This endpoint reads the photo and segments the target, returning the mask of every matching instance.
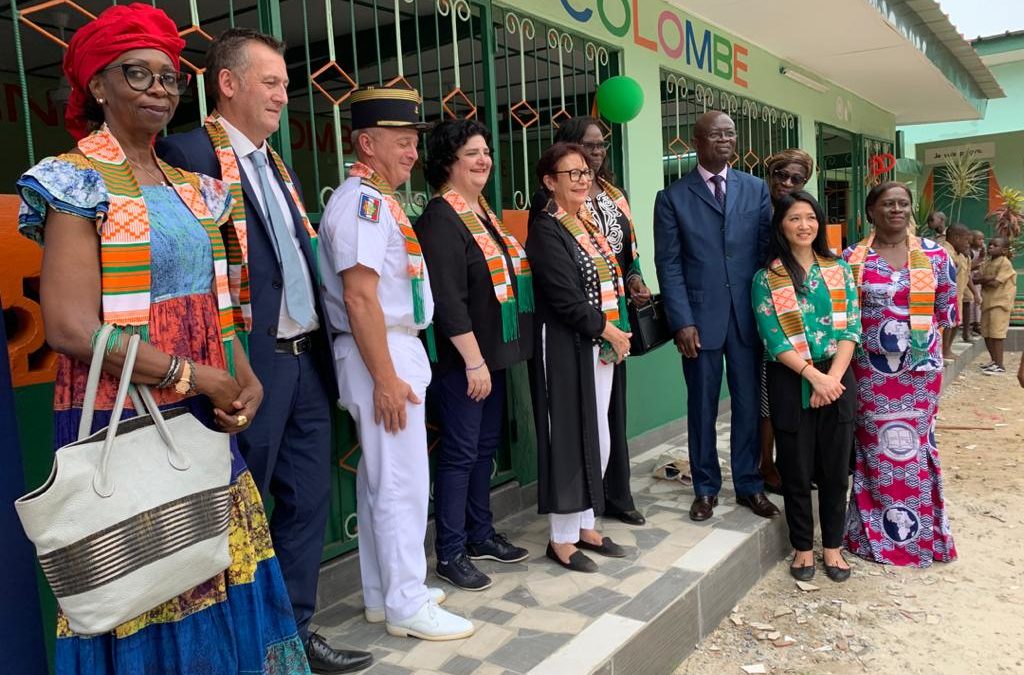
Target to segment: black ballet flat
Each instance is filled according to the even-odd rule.
[[[836,566],[825,565],[826,576],[834,582],[839,583],[845,582],[851,575],[851,567],[843,568]]]
[[[623,547],[615,543],[608,537],[603,537],[602,542],[599,546],[581,539],[575,544],[578,548],[592,551],[606,557],[621,558],[626,556],[626,552]]]
[[[586,573],[597,573],[598,567],[596,563],[582,552],[578,550],[571,555],[568,562],[562,561],[554,550],[550,542],[549,543],[546,550],[546,557],[554,561],[563,567],[571,571]]]
[[[807,582],[814,578],[816,569],[813,563],[810,565],[798,567],[790,566],[789,571],[792,577],[797,580]]]

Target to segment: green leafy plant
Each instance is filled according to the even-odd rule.
[[[999,192],[1002,204],[989,212],[988,218],[994,221],[994,231],[1005,238],[1019,250],[1022,231],[1024,227],[1024,192],[1010,187],[1002,187]]]
[[[928,234],[927,217],[932,212],[934,204],[933,199],[922,191],[917,201],[917,207],[914,215],[915,221],[915,232],[917,236],[924,236]]]
[[[988,166],[986,162],[973,159],[967,152],[956,152],[954,156],[946,158],[943,167],[943,171],[936,176],[936,188],[951,201],[950,222],[959,222],[964,201],[970,199],[977,199],[984,195],[988,177]]]

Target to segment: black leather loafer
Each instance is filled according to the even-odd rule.
[[[305,645],[305,650],[308,662],[313,673],[330,675],[355,672],[369,667],[373,660],[373,655],[369,652],[335,649],[328,644],[325,639],[316,633],[311,633]]]
[[[568,562],[562,561],[554,550],[550,542],[549,543],[546,550],[546,556],[563,567],[572,571],[587,573],[595,573],[599,570],[596,563],[582,552],[578,550],[571,555]]]
[[[592,551],[606,557],[619,558],[626,556],[626,552],[623,547],[615,543],[608,537],[603,537],[601,545],[596,545],[581,539],[575,544],[578,548]]]
[[[646,520],[643,514],[635,509],[617,513],[609,514],[608,515],[617,519],[626,524],[636,526],[641,526],[645,524]]]
[[[713,516],[713,508],[718,505],[718,501],[717,496],[697,496],[690,507],[689,514],[690,519],[696,522],[704,521]]]

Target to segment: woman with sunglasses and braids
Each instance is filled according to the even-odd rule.
[[[158,405],[186,408],[206,425],[234,433],[246,428],[256,414],[264,394],[235,332],[234,287],[229,279],[221,227],[229,228],[230,196],[225,184],[208,177],[175,169],[157,159],[151,144],[170,121],[190,78],[179,70],[183,41],[169,16],[147,4],[114,5],[74,33],[63,62],[72,90],[65,114],[67,128],[78,144],[69,152],[42,160],[17,181],[22,201],[19,217],[20,232],[45,245],[41,277],[41,302],[48,342],[58,354],[54,404],[55,448],[76,440],[94,339],[103,325],[114,325],[95,402],[91,434],[109,425],[129,335],[142,335],[132,381],[151,386]],[[229,525],[231,564],[225,571],[101,635],[80,635],[58,614],[54,667],[58,674],[142,673],[215,675],[245,672],[285,675],[310,672],[269,535],[260,494],[232,438],[231,507]]]

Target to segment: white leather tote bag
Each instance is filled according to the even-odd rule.
[[[147,387],[130,385],[140,337],[130,339],[110,426],[89,436],[105,347],[110,330],[108,326],[98,335],[89,374],[78,441],[58,449],[47,483],[17,500],[14,504],[25,531],[35,546],[42,569],[73,631],[82,635],[104,633],[211,578],[229,567],[228,529],[231,506],[230,493],[231,455],[228,435],[208,429],[184,408],[161,413]],[[139,417],[119,420],[130,389],[137,389],[145,408],[133,397]]]

